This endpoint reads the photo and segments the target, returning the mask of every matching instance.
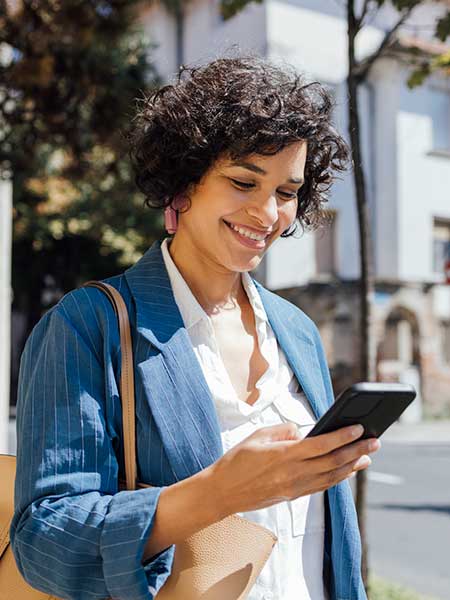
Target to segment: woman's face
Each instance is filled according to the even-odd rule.
[[[234,162],[227,158],[219,159],[190,193],[191,207],[184,213],[178,213],[178,230],[175,236],[185,240],[188,236],[189,242],[203,258],[228,271],[248,271],[256,268],[264,254],[273,243],[295,220],[298,202],[297,193],[303,182],[307,148],[306,142],[294,142],[273,156],[255,154]],[[259,239],[248,239],[249,232],[255,233]],[[242,228],[241,234],[230,226]]]

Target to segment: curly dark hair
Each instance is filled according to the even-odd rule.
[[[186,193],[198,183],[219,158],[226,157],[235,160],[254,154],[268,155],[276,153],[292,142],[307,140],[308,146],[305,167],[305,182],[298,192],[297,218],[303,229],[314,229],[328,220],[322,204],[328,201],[328,191],[336,176],[333,171],[345,171],[349,157],[348,145],[331,124],[333,102],[330,93],[317,81],[308,83],[291,65],[278,66],[266,59],[251,55],[238,57],[220,58],[202,66],[181,67],[175,83],[167,85],[137,101],[137,110],[126,136],[129,143],[129,154],[134,171],[136,184],[145,197],[144,204],[152,208],[166,208],[176,196]],[[283,233],[281,237],[290,237],[296,230]]]

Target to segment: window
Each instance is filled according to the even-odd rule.
[[[433,272],[444,275],[445,260],[450,260],[450,220],[439,219],[435,218],[434,220],[433,233]]]
[[[441,340],[442,358],[445,363],[450,364],[450,320],[445,321],[441,321]]]
[[[317,271],[318,274],[336,275],[336,221],[337,215],[336,211],[328,210],[326,212],[329,218],[329,224],[318,229],[315,233],[315,247]]]
[[[446,89],[432,88],[431,89],[429,100],[432,112],[433,134],[433,151],[450,151],[450,87]]]

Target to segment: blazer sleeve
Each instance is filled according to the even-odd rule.
[[[15,509],[10,528],[11,545],[19,572],[32,587],[57,597],[78,600],[113,597],[119,600],[152,599],[169,575],[173,560],[174,546],[169,547],[145,563],[142,559],[143,550],[151,532],[162,487],[118,491],[118,462],[114,448],[114,436],[121,436],[121,406],[112,358],[113,331],[117,328],[114,311],[100,290],[81,288],[68,294],[42,317],[27,340],[20,360],[17,406],[17,465],[15,485]],[[99,312],[92,301],[94,295],[97,307],[103,303],[103,310]]]

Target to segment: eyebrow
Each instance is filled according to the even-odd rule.
[[[236,166],[244,168],[258,174],[266,175],[267,173],[265,170],[258,166],[253,163],[245,161],[236,161],[231,163],[232,166]],[[289,183],[300,184],[304,184],[304,178],[291,178],[287,180]]]

